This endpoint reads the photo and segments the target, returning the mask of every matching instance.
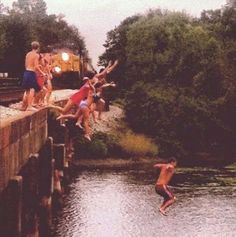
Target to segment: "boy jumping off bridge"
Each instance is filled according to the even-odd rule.
[[[167,186],[172,177],[174,173],[177,162],[175,158],[171,158],[167,164],[156,164],[155,163],[154,168],[158,168],[160,169],[160,173],[159,177],[156,182],[155,188],[156,192],[164,198],[164,201],[160,207],[159,210],[161,214],[166,215],[166,208],[173,204],[175,202],[176,198],[173,193],[168,186]]]

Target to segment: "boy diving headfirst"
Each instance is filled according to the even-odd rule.
[[[175,202],[176,198],[173,193],[168,186],[167,186],[173,175],[175,171],[175,168],[177,164],[177,162],[175,158],[171,158],[167,164],[156,164],[155,163],[154,168],[158,168],[160,169],[160,173],[159,177],[156,182],[155,188],[156,192],[164,198],[164,201],[160,207],[161,208],[159,210],[161,214],[166,215],[166,208],[173,204]]]

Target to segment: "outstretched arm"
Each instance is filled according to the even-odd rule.
[[[90,87],[90,89],[94,92],[92,93],[96,93],[96,88],[95,90],[94,84],[93,86],[89,80],[88,83]]]
[[[160,163],[156,164],[152,167],[157,168],[161,168],[166,164],[158,164]]]
[[[118,60],[115,60],[114,64],[112,65],[108,68],[107,73],[108,74],[114,70],[114,69],[118,64]]]
[[[100,79],[104,78],[106,74],[107,74],[109,69],[112,65],[111,61],[109,61],[108,65],[102,72],[95,75],[98,79]]]
[[[101,86],[101,88],[111,87],[115,87],[117,85],[113,82],[109,83],[107,83]]]

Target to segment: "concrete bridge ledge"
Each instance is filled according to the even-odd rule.
[[[4,117],[1,113],[0,121],[0,193],[7,186],[8,182],[13,176],[17,175],[21,168],[27,161],[30,155],[30,154],[34,154],[39,152],[40,148],[44,145],[47,139],[48,135],[48,126],[47,121],[49,108],[45,107],[35,112],[25,111],[15,110],[17,109],[6,108],[7,113],[11,114],[12,111],[12,116],[8,116]],[[53,92],[52,98],[54,103],[62,105],[64,104],[71,94],[76,92],[73,90],[62,90]],[[5,112],[3,106],[1,106],[1,112]]]

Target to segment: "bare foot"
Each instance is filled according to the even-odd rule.
[[[22,111],[26,111],[27,107],[21,107],[20,110]]]
[[[91,139],[89,135],[87,134],[84,135],[84,136],[87,140],[91,141]]]
[[[166,212],[161,208],[160,207],[159,211],[162,215],[167,216]]]
[[[27,107],[26,111],[34,111],[34,112],[38,111],[38,109],[31,106],[29,107]]]
[[[78,121],[75,125],[82,129],[83,129],[83,128],[80,122]]]
[[[61,120],[59,119],[63,118],[63,115],[61,115],[57,117],[56,120]]]

